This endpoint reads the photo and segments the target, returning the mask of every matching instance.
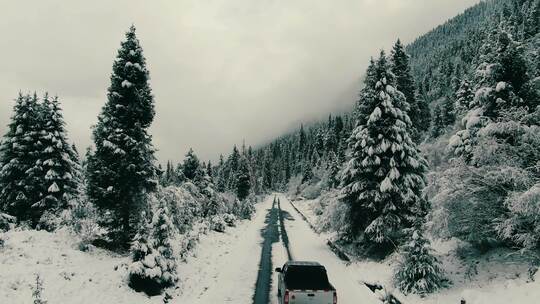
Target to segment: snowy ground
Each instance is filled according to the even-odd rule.
[[[496,250],[486,255],[467,260],[476,265],[473,276],[467,276],[468,266],[456,256],[455,250],[458,243],[455,239],[447,242],[436,241],[432,244],[441,259],[449,277],[453,283],[451,287],[440,292],[422,299],[414,295],[405,296],[392,288],[392,269],[397,261],[395,255],[381,263],[356,261],[346,267],[352,281],[358,281],[379,282],[385,286],[405,304],[447,304],[459,303],[464,298],[468,304],[540,303],[540,272],[536,274],[535,282],[527,282],[527,265],[517,254],[509,255],[508,251]],[[316,212],[318,201],[314,200],[293,201],[295,206],[314,225],[317,221]],[[301,233],[295,233],[293,229],[288,229],[292,245],[296,243],[292,239]],[[329,238],[327,234],[322,233],[317,237],[323,240]],[[282,209],[288,206],[282,203]],[[306,223],[304,227],[310,227]]]

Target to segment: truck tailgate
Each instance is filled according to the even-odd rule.
[[[290,292],[289,304],[333,304],[334,294],[334,290],[316,290],[318,291],[310,290],[294,290]]]

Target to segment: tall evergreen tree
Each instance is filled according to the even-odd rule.
[[[440,105],[438,105],[434,108],[433,117],[431,128],[431,136],[432,138],[436,138],[444,134],[446,125],[444,115]]]
[[[187,179],[194,180],[196,176],[198,170],[201,165],[199,160],[195,153],[194,153],[193,149],[190,148],[190,149],[187,153],[183,162],[183,167],[182,165],[184,175]]]
[[[358,123],[349,140],[349,146],[351,150],[351,157],[342,173],[341,186],[341,199],[350,206],[351,237],[360,237],[367,242],[375,243],[375,249],[385,250],[398,243],[404,228],[410,227],[414,218],[414,210],[420,205],[424,205],[421,192],[425,183],[424,176],[426,163],[419,153],[408,132],[411,122],[407,114],[408,105],[403,94],[395,89],[396,82],[387,62],[386,55],[382,52],[374,67],[372,75],[365,81],[367,94],[362,95],[362,110],[357,115],[366,115],[367,118],[358,118],[359,122],[364,120],[366,124]]]
[[[20,93],[15,103],[12,117],[9,125],[8,130],[3,139],[0,148],[0,203],[1,210],[16,217],[20,221],[32,220],[32,206],[37,203],[43,198],[41,194],[43,181],[40,179],[43,175],[43,170],[41,166],[42,160],[38,158],[43,147],[39,144],[39,134],[42,123],[39,111],[39,107],[37,96],[23,95]],[[38,224],[34,219],[33,225]]]
[[[410,132],[414,141],[418,142],[421,138],[421,134],[429,128],[429,125],[426,125],[422,118],[427,113],[423,113],[419,110],[424,110],[426,109],[418,104],[424,100],[416,98],[416,91],[414,81],[410,71],[408,55],[405,53],[405,49],[400,40],[398,39],[393,48],[391,54],[392,71],[395,76],[396,82],[396,89],[403,93],[405,100],[409,105],[409,109],[407,112],[410,118],[413,129]]]
[[[500,111],[512,107],[527,107],[532,110],[539,104],[538,97],[534,92],[527,84],[530,79],[527,67],[527,63],[523,55],[523,50],[508,32],[503,21],[498,30],[493,31],[482,47],[484,54],[480,57],[481,61],[477,69],[476,74],[478,75],[477,80],[474,104],[482,107],[485,116],[494,119],[500,115]]]
[[[68,142],[65,128],[65,124],[57,96],[51,100],[46,94],[42,102],[44,126],[39,140],[43,146],[42,154],[40,158],[43,159],[42,168],[44,175],[44,180],[43,190],[44,196],[41,201],[34,205],[34,211],[41,215],[47,211],[52,213],[56,213],[60,210],[68,208],[70,201],[78,195],[81,175],[81,170],[78,157],[76,152]]]
[[[274,181],[272,169],[272,158],[271,154],[269,150],[268,149],[264,155],[263,163],[262,176],[263,186],[265,190],[272,190],[274,185]]]
[[[149,82],[149,73],[147,69],[142,50],[133,25],[126,34],[113,65],[113,71],[111,77],[111,85],[108,90],[107,100],[98,118],[98,122],[93,131],[93,136],[96,148],[95,153],[88,159],[87,186],[88,196],[102,214],[102,225],[108,228],[109,235],[114,242],[123,248],[127,248],[134,234],[134,228],[138,223],[141,210],[147,209],[147,193],[156,187],[156,169],[154,163],[154,149],[151,142],[151,137],[147,131],[151,124],[155,115],[153,98]]]
[[[305,133],[303,124],[302,123],[300,128],[299,135],[299,150],[301,156],[305,151],[306,147],[306,133]]]
[[[217,168],[217,177],[216,186],[218,191],[223,192],[226,190],[226,171],[224,159],[222,154],[220,154],[220,159]]]
[[[243,200],[249,195],[251,187],[250,176],[250,171],[248,161],[246,157],[242,156],[240,160],[239,166],[236,183],[236,192],[238,199]]]

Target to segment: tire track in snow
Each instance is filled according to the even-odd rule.
[[[281,209],[280,201],[278,197],[277,203],[278,203],[279,214],[280,232],[281,239],[286,251],[288,260],[290,261],[294,260],[289,244],[289,240],[286,229],[284,223],[284,218],[291,221],[294,221],[294,219],[288,212]]]
[[[272,207],[267,214],[265,220],[266,226],[261,231],[261,235],[263,239],[261,251],[261,255],[258,274],[255,286],[255,292],[253,296],[253,304],[268,304],[270,299],[270,292],[273,269],[272,268],[272,244],[278,242],[279,242],[278,217],[278,210],[276,207],[276,201],[274,200]]]

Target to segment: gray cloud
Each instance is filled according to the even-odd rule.
[[[19,90],[56,93],[63,104],[70,137],[81,149],[91,144],[91,127],[104,102],[113,60],[124,33],[132,23],[136,24],[152,77],[151,84],[155,95],[157,116],[151,130],[160,160],[180,160],[190,146],[204,159],[215,159],[219,153],[228,153],[233,144],[240,144],[244,138],[248,144],[257,145],[279,135],[304,121],[323,117],[330,113],[350,108],[356,97],[360,77],[366,67],[369,57],[377,54],[380,48],[389,48],[398,36],[407,42],[474,4],[479,0],[350,0],[333,1],[311,0],[261,0],[117,1],[1,0],[0,25],[0,132],[4,133],[11,114],[12,102]]]

